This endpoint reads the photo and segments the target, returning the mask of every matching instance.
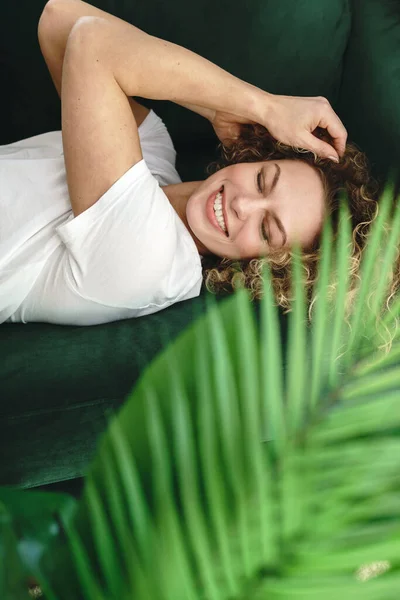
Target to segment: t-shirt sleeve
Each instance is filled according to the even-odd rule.
[[[130,168],[120,179],[115,182],[94,205],[55,229],[67,248],[61,269],[73,290],[83,298],[112,307],[150,310],[154,307],[163,308],[174,302],[198,295],[201,284],[201,261],[193,240],[143,159]]]
[[[161,118],[151,109],[150,112],[138,128],[138,130],[143,157],[151,173],[157,180],[161,186],[179,183],[181,183],[180,177],[175,167],[176,161],[176,151],[172,140],[167,128]]]

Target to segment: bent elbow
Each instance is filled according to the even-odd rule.
[[[61,7],[64,5],[66,0],[48,0],[45,5],[43,9],[38,22],[37,33],[39,41],[47,39],[51,32],[54,28],[54,24]]]

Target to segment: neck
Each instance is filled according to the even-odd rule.
[[[184,182],[160,187],[163,190],[171,204],[192,237],[196,245],[199,254],[203,256],[209,253],[208,249],[201,243],[199,239],[195,236],[188,223],[186,215],[186,207],[190,197],[200,185],[203,181],[193,181],[189,182]]]

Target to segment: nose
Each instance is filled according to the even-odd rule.
[[[237,215],[239,219],[244,220],[256,212],[262,211],[266,209],[269,201],[264,198],[260,197],[260,195],[245,193],[237,193],[232,199],[231,204],[231,208]]]

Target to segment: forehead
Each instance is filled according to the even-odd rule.
[[[286,159],[281,159],[274,161],[265,161],[265,163],[269,163],[269,167],[274,166],[272,163],[279,165],[282,174],[280,180],[282,191],[292,192],[306,200],[312,201],[320,203],[326,197],[324,185],[320,171],[316,168],[309,164],[300,160]]]
[[[281,204],[283,217],[289,230],[288,237],[293,244],[294,240],[304,246],[311,244],[322,227],[325,211],[325,190],[321,175],[317,169],[302,161],[296,160],[283,159],[278,161],[272,161],[280,165],[281,171],[281,176],[277,188],[278,200]]]

